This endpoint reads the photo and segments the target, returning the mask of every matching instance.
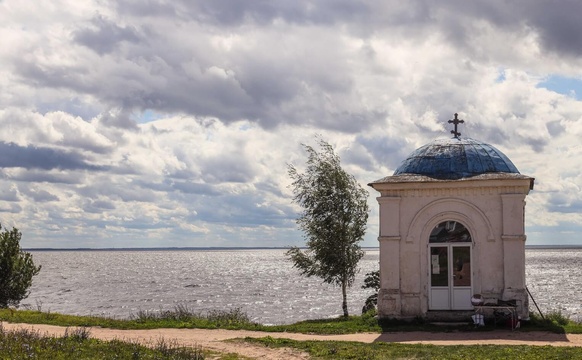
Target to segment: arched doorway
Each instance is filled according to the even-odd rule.
[[[472,282],[471,260],[472,240],[468,229],[461,223],[454,221],[446,221],[438,224],[431,232],[429,240],[429,310],[471,310]]]

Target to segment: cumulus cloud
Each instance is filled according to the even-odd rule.
[[[291,202],[287,164],[301,165],[306,158],[300,143],[311,143],[317,133],[334,145],[345,167],[363,184],[391,174],[409,152],[436,138],[450,136],[447,121],[457,112],[466,121],[461,134],[491,143],[509,156],[522,173],[536,177],[536,188],[528,199],[527,227],[533,230],[529,240],[542,242],[559,227],[580,232],[580,216],[582,104],[575,96],[558,93],[542,86],[552,76],[581,82],[580,4],[568,0],[556,6],[537,1],[387,1],[187,1],[135,0],[74,2],[67,0],[37,3],[33,13],[27,3],[11,0],[0,3],[0,34],[4,45],[0,51],[0,216],[2,224],[15,224],[24,232],[26,245],[43,247],[176,246],[282,246],[302,243],[294,221],[298,209]],[[371,213],[366,245],[376,245],[377,223],[376,195],[370,188]]]
[[[137,43],[141,39],[136,30],[129,26],[121,26],[113,22],[107,18],[101,15],[97,15],[90,21],[91,26],[87,28],[81,28],[72,33],[74,41],[87,47],[102,55],[112,52],[120,43],[124,42]]]
[[[33,146],[28,146],[24,147],[13,143],[8,143],[0,142],[0,153],[2,153],[2,157],[0,160],[0,167],[6,168],[19,167],[30,169],[41,169],[45,170],[58,169],[68,169],[103,170],[103,168],[89,163],[84,159],[73,153],[48,148],[44,148]]]

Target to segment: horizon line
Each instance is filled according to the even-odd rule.
[[[275,247],[259,246],[254,247],[226,246],[217,246],[215,247],[128,247],[118,248],[114,247],[98,248],[83,247],[71,248],[54,248],[50,247],[36,248],[22,248],[23,251],[162,251],[185,250],[205,250],[209,251],[214,250],[274,250],[289,249],[294,246]],[[564,244],[553,244],[541,245],[534,244],[530,245],[525,245],[525,249],[582,249],[582,245]],[[363,246],[362,249],[379,249],[379,246]],[[300,246],[299,249],[306,249],[306,246]]]

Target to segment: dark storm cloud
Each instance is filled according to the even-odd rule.
[[[278,227],[285,226],[296,218],[296,214],[290,205],[257,205],[264,202],[264,198],[259,194],[253,194],[248,193],[235,196],[222,196],[219,201],[215,201],[212,205],[206,204],[195,206],[197,214],[195,219],[211,223],[227,224],[234,226],[252,227],[261,225]]]
[[[82,184],[86,181],[85,177],[77,172],[59,171],[48,171],[40,169],[26,169],[26,170],[18,172],[9,176],[3,175],[5,177],[15,181],[35,183],[49,183],[73,185],[76,184]]]
[[[131,118],[129,112],[122,109],[119,111],[111,111],[102,113],[99,117],[100,123],[106,126],[123,129],[133,130],[137,130],[137,125],[135,121]]]
[[[239,26],[243,24],[253,23],[259,26],[266,26],[278,18],[290,23],[328,25],[341,24],[355,26],[353,31],[371,34],[376,30],[388,27],[408,27],[411,35],[424,27],[436,25],[442,26],[448,36],[457,43],[469,44],[471,40],[471,28],[480,20],[488,21],[494,26],[515,30],[525,25],[534,29],[540,36],[542,46],[548,50],[560,53],[575,55],[582,53],[582,23],[579,15],[582,11],[582,4],[576,0],[567,0],[554,3],[538,0],[533,1],[529,0],[507,1],[502,0],[429,2],[424,0],[375,2],[362,0],[322,1],[246,1],[217,0],[213,1],[185,1],[176,6],[173,12],[165,2],[148,1],[145,5],[138,2],[126,2],[118,6],[126,13],[146,13],[152,16],[154,8],[164,14],[183,16],[200,22],[228,26]]]
[[[495,146],[500,146],[513,147],[517,144],[528,145],[535,153],[542,153],[547,145],[550,143],[551,138],[544,132],[528,132],[524,130],[530,129],[531,125],[537,121],[524,113],[514,112],[500,113],[499,116],[503,121],[501,126],[497,125],[492,125],[487,123],[474,121],[466,124],[467,130],[462,134],[468,137],[476,138],[489,143]],[[522,128],[525,132],[521,133],[514,128]]]
[[[582,12],[582,3],[577,0],[568,0],[556,2],[551,2],[539,0],[532,1],[528,0],[506,1],[502,0],[480,1],[470,1],[457,0],[437,3],[429,8],[432,18],[438,15],[440,17],[439,22],[444,31],[453,42],[472,48],[472,36],[479,33],[479,21],[484,20],[496,27],[512,31],[522,31],[528,28],[538,34],[541,47],[546,51],[571,56],[577,56],[582,54],[582,39],[579,35],[582,31],[582,22],[579,17]],[[513,44],[504,44],[509,47]]]
[[[117,7],[120,14],[125,15],[148,17],[169,17],[174,18],[179,17],[182,12],[179,5],[180,1],[170,1],[170,2],[155,0],[128,0],[124,1],[112,1],[111,5]]]
[[[480,23],[487,22],[498,28],[524,35],[526,28],[537,33],[544,48],[557,53],[580,53],[582,22],[576,22],[579,5],[572,0],[554,7],[540,1],[450,1],[446,2],[412,1],[403,2],[339,1],[170,1],[114,1],[118,14],[93,16],[87,28],[76,28],[72,33],[73,40],[101,55],[91,63],[41,64],[32,56],[17,66],[16,71],[33,84],[50,88],[65,88],[77,93],[91,95],[107,107],[120,109],[119,115],[102,115],[101,124],[124,129],[136,128],[131,112],[149,109],[162,113],[184,113],[202,117],[213,117],[227,123],[245,119],[255,121],[268,130],[282,124],[305,124],[344,132],[365,131],[387,115],[383,109],[361,106],[357,77],[340,35],[363,39],[392,32],[406,41],[425,41],[428,33],[443,33],[447,39],[458,47],[476,51],[475,36],[480,35]],[[410,97],[422,102],[422,108],[450,99],[445,90],[456,86],[445,82],[436,69],[436,75],[422,79],[418,87],[429,89],[441,84],[441,98],[434,99],[431,94],[413,93]],[[241,35],[241,43],[227,51],[214,46],[209,38]],[[309,37],[312,26],[314,32],[337,29],[338,36],[314,40]],[[278,19],[304,27],[295,27],[287,34],[279,34]],[[466,73],[476,72],[468,63]],[[531,146],[544,146],[536,139]],[[457,83],[471,76],[465,73]],[[191,31],[186,37],[180,31]]]
[[[67,67],[51,64],[43,65],[34,60],[27,61],[25,60],[19,60],[18,66],[16,67],[15,72],[32,85],[55,89],[64,88],[70,88],[82,93],[95,93],[98,86],[94,83],[81,81],[89,75],[89,69],[80,64]]]
[[[0,167],[9,168],[41,169],[46,170],[56,169],[67,170],[104,170],[104,167],[88,164],[84,158],[78,154],[67,152],[60,150],[43,147],[38,147],[30,145],[26,147],[11,143],[0,142]]]
[[[45,190],[36,188],[31,188],[28,183],[23,186],[19,186],[19,191],[32,199],[36,203],[41,203],[48,202],[57,201],[60,199],[53,194]]]
[[[172,188],[173,188],[182,192],[190,194],[206,195],[211,196],[218,196],[222,193],[219,191],[212,185],[204,183],[195,183],[187,181],[177,181],[172,184]]]
[[[275,195],[277,197],[285,198],[287,195],[283,193],[281,188],[278,183],[272,180],[260,182],[255,183],[255,185],[256,189],[261,192],[268,193]]]
[[[143,185],[146,183],[139,184],[138,182],[129,181],[127,178],[113,182],[110,175],[105,174],[105,175],[98,177],[94,177],[91,186],[79,187],[77,190],[78,194],[87,199],[98,199],[102,197],[113,201],[132,202],[154,203],[159,202],[163,199],[163,195]]]
[[[370,6],[368,1],[338,0],[302,1],[269,0],[249,1],[236,1],[228,0],[200,1],[180,0],[171,2],[171,6],[165,1],[150,1],[120,1],[115,3],[120,12],[127,15],[156,16],[167,16],[185,18],[223,26],[238,26],[245,23],[252,22],[263,25],[268,24],[277,19],[282,19],[288,22],[306,24],[304,23],[328,24],[348,18],[355,19],[370,13]]]
[[[94,200],[88,199],[83,206],[83,210],[86,212],[91,213],[102,213],[105,211],[112,210],[116,209],[114,203],[110,201],[98,200]]]
[[[56,111],[60,111],[85,119],[90,119],[98,115],[101,108],[100,104],[90,104],[81,100],[78,96],[74,95],[73,96],[59,99],[44,99],[41,97],[36,104],[37,113],[44,114]],[[96,147],[90,150],[96,152],[102,152],[106,149]]]
[[[582,9],[582,3],[577,0],[567,0],[554,3],[556,6],[548,6],[548,2],[542,1],[536,1],[532,4],[528,1],[524,1],[525,12],[531,14],[529,24],[535,27],[539,33],[544,47],[557,53],[566,54],[573,56],[580,56],[582,53],[582,23],[581,19]]]
[[[282,59],[278,57],[263,57],[255,53],[241,53],[236,60],[235,70],[224,69],[195,60],[199,55],[192,49],[191,58],[177,63],[173,60],[167,59],[159,74],[144,75],[140,72],[130,72],[124,75],[126,87],[112,87],[107,91],[103,90],[100,96],[109,103],[117,104],[124,109],[154,109],[162,112],[195,114],[196,116],[217,118],[226,123],[244,119],[258,122],[262,127],[271,128],[283,123],[316,123],[325,128],[333,129],[356,125],[360,126],[368,124],[378,117],[377,112],[359,110],[351,112],[344,110],[340,100],[337,112],[325,113],[321,107],[326,100],[326,96],[351,98],[353,90],[353,83],[342,59],[330,59],[317,65],[301,64],[305,60]],[[155,66],[159,58],[142,57],[144,71]],[[122,122],[119,126],[132,125],[128,122]],[[287,66],[287,62],[296,62],[294,66]]]
[[[414,146],[407,144],[403,137],[375,136],[358,136],[355,141],[366,149],[369,155],[373,161],[369,166],[369,170],[380,167],[386,167],[390,169],[395,170],[406,157],[414,150]]]
[[[201,174],[204,182],[211,184],[218,184],[226,182],[243,183],[252,182],[255,174],[253,165],[248,158],[234,154],[231,156],[227,156],[230,154],[221,154],[221,155],[200,160]]]
[[[203,117],[215,117],[226,123],[245,119],[259,122],[264,128],[271,128],[281,123],[315,123],[325,128],[340,129],[358,123],[360,127],[369,124],[377,117],[375,112],[343,109],[341,104],[335,113],[323,114],[322,102],[326,96],[353,98],[353,81],[342,53],[327,52],[311,42],[295,41],[270,48],[270,44],[257,44],[256,48],[238,49],[229,54],[208,47],[208,38],[214,34],[225,35],[222,30],[203,25],[204,31],[179,17],[177,21],[187,29],[194,31],[185,44],[176,33],[167,33],[168,29],[178,29],[175,25],[148,28],[148,39],[141,43],[137,28],[148,27],[149,21],[138,16],[156,16],[152,10],[137,11],[142,6],[135,3],[125,3],[119,7],[126,11],[127,21],[135,26],[122,26],[103,16],[94,16],[88,29],[76,30],[72,33],[74,41],[95,50],[103,61],[83,64],[41,63],[32,57],[22,62],[15,70],[33,84],[50,88],[66,88],[77,93],[92,95],[106,104],[121,109],[124,115],[136,109],[151,109],[161,112],[194,114]],[[330,4],[267,2],[253,3],[224,2],[177,3],[175,13],[193,15],[202,24],[212,24],[214,20],[236,24],[250,17],[266,27],[276,17],[287,17],[297,19],[324,16],[338,21],[351,14],[365,12],[366,7],[346,1]],[[102,118],[103,124],[124,128],[136,126],[128,116],[112,116]],[[153,9],[168,6],[150,1],[143,6]],[[133,44],[121,51],[118,45],[124,42]],[[339,44],[325,44],[331,48],[339,49]]]
[[[139,42],[139,37],[136,29],[129,27],[123,27],[116,24],[112,21],[100,15],[96,15],[91,21],[91,28],[87,28],[78,30],[73,33],[74,40],[79,43],[89,48],[102,55],[111,52],[121,43],[125,41],[135,43]]]
[[[552,137],[556,137],[564,133],[566,129],[560,122],[561,121],[551,121],[546,124],[546,127],[549,133]]]
[[[4,204],[0,204],[0,213],[6,212],[14,214],[17,214],[21,212],[22,211],[22,207],[19,204],[15,203],[6,203]]]
[[[21,199],[20,198],[16,189],[11,186],[2,186],[4,187],[0,189],[0,200],[4,201],[13,202],[17,202]]]
[[[577,214],[582,213],[582,199],[572,197],[571,195],[564,193],[559,193],[553,195],[549,200],[547,209],[551,212],[564,213]]]

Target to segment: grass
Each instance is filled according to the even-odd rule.
[[[26,323],[65,326],[97,326],[115,329],[141,329],[174,328],[224,329],[235,330],[245,330],[275,332],[290,332],[324,334],[345,334],[363,332],[382,332],[381,328],[372,314],[361,316],[352,316],[348,318],[303,321],[295,324],[267,326],[252,322],[244,312],[237,308],[225,311],[211,311],[204,313],[195,312],[183,306],[178,306],[171,310],[155,312],[141,311],[131,315],[129,319],[125,320],[94,316],[76,316],[31,310],[0,309],[0,320],[16,323]]]
[[[543,318],[537,314],[531,313],[529,323],[523,329],[527,331],[530,330],[536,331],[543,330],[557,333],[561,333],[582,334],[582,323],[572,320],[565,316],[559,311],[555,311],[546,314]]]
[[[321,334],[343,334],[364,332],[401,331],[483,331],[494,330],[493,326],[475,328],[470,324],[453,327],[436,326],[419,319],[413,322],[385,321],[380,326],[373,313],[343,318],[304,321],[289,325],[264,326],[253,322],[239,309],[196,313],[183,306],[179,306],[172,310],[155,312],[140,311],[126,320],[90,316],[74,316],[47,312],[27,310],[0,309],[0,320],[4,321],[81,327],[67,332],[62,338],[45,338],[32,331],[7,332],[0,327],[0,359],[36,358],[41,359],[103,359],[107,358],[130,359],[204,359],[206,354],[201,349],[186,349],[162,339],[151,349],[138,344],[118,341],[106,342],[90,338],[90,331],[82,327],[96,326],[119,329],[142,329],[165,328],[241,329],[271,332],[291,332]],[[320,341],[296,341],[285,339],[276,339],[268,336],[260,339],[247,338],[243,341],[273,348],[288,347],[307,352],[315,359],[517,359],[582,359],[582,348],[567,347],[480,345],[444,346],[379,343],[367,344],[352,342]],[[546,314],[545,319],[532,314],[530,321],[524,324],[520,331],[551,331],[557,333],[582,333],[582,325],[569,319],[558,312]],[[236,354],[213,354],[212,357],[227,360],[240,359]]]
[[[13,331],[7,331],[0,325],[0,359],[49,359],[53,360],[66,359],[168,359],[201,360],[205,359],[207,353],[198,348],[185,348],[161,339],[151,348],[135,343],[116,340],[112,341],[103,341],[91,338],[89,330],[81,328],[67,331],[63,337],[49,337],[42,335],[38,332],[24,329]]]
[[[141,311],[131,315],[127,320],[95,316],[77,316],[30,310],[0,309],[0,320],[16,323],[25,323],[80,327],[97,326],[115,329],[189,328],[243,330],[271,332],[290,332],[316,334],[344,334],[368,332],[378,333],[392,331],[428,331],[432,332],[455,331],[483,331],[494,330],[493,326],[476,329],[469,322],[465,325],[450,327],[437,326],[426,322],[420,318],[410,322],[394,320],[383,321],[380,325],[372,312],[359,316],[342,317],[331,319],[309,320],[287,325],[262,325],[251,321],[247,315],[239,308],[222,311],[216,310],[203,313],[196,312],[184,306],[177,306],[172,310],[167,310],[155,312]],[[530,322],[522,322],[522,331],[550,331],[556,333],[582,333],[582,324],[573,321],[564,316],[559,311],[546,314],[544,319],[532,313]]]
[[[286,339],[275,339],[271,337],[257,338],[244,338],[245,342],[260,344],[272,348],[284,347],[297,349],[309,353],[313,359],[367,359],[371,360],[380,359],[482,359],[497,359],[501,360],[510,359],[544,360],[551,359],[582,359],[582,348],[574,347],[530,346],[474,345],[445,346],[384,343],[379,342],[370,344],[351,342],[323,341],[297,341]]]
[[[97,326],[115,329],[144,329],[167,328],[236,329],[245,329],[260,330],[263,326],[250,321],[247,315],[238,309],[226,311],[212,311],[205,313],[196,313],[188,311],[184,307],[178,306],[172,311],[151,312],[143,311],[131,315],[129,319],[119,319],[96,316],[78,316],[32,310],[0,309],[0,320],[16,323],[22,323],[43,324],[63,326]]]

